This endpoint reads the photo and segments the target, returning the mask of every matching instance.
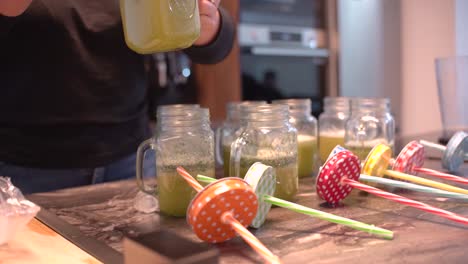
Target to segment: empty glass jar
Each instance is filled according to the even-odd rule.
[[[298,139],[298,174],[299,178],[303,177],[312,176],[318,168],[318,153],[317,130],[317,120],[311,114],[311,99],[288,99],[286,100],[274,100],[272,104],[284,104],[289,106],[289,122],[297,129]]]
[[[172,109],[158,110],[158,123],[154,137],[143,142],[138,149],[137,154],[137,183],[141,190],[145,192],[153,195],[157,194],[159,201],[159,208],[161,213],[174,216],[185,216],[187,208],[195,193],[193,189],[177,174],[176,169],[180,165],[193,175],[200,174],[215,177],[214,144],[214,137],[213,132],[210,127],[209,114],[208,109],[200,108],[185,109],[173,108]],[[142,176],[142,166],[144,154],[150,148],[154,149],[156,153],[156,165],[157,189],[155,190],[145,185]]]
[[[346,121],[347,121],[350,115],[350,99],[346,97],[326,97],[324,100],[324,112],[319,117],[319,147],[320,159],[322,163],[326,161],[330,153],[336,145],[344,146],[345,130]]]
[[[346,123],[345,136],[345,147],[356,154],[361,160],[365,160],[368,154],[374,146],[381,143],[387,145],[392,148],[394,148],[395,131],[395,122],[393,117],[390,112],[390,100],[386,98],[357,98],[351,100],[351,116]]]
[[[244,120],[243,127],[240,128],[241,134],[231,145],[230,171],[230,176],[244,177],[247,171],[254,162],[261,162],[274,168],[276,172],[277,181],[275,195],[276,197],[288,200],[292,200],[296,194],[298,189],[297,147],[297,130],[289,123],[289,111],[287,105],[262,105],[253,107],[243,107],[241,111]]]

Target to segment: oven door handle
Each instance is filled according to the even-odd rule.
[[[300,48],[291,48],[271,47],[250,47],[250,53],[254,55],[273,56],[283,56],[304,57],[308,57],[325,58],[329,56],[329,53],[327,49]]]

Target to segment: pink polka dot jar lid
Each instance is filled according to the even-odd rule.
[[[393,164],[393,170],[398,171],[409,174],[415,175],[418,173],[413,168],[421,168],[424,164],[424,158],[425,154],[423,145],[416,141],[412,141],[403,148],[398,156],[395,160]]]

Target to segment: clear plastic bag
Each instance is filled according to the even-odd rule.
[[[25,199],[20,190],[12,184],[9,178],[5,177],[0,177],[0,246],[13,238],[15,234],[27,224],[39,211],[40,207]]]

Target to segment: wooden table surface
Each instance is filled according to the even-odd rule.
[[[394,240],[384,240],[363,232],[292,212],[282,208],[273,208],[268,215],[267,222],[259,229],[250,230],[286,263],[445,263],[468,263],[468,227],[416,209],[370,195],[362,195],[355,191],[338,208],[330,208],[316,196],[314,178],[300,180],[300,191],[297,197],[297,202],[303,205],[391,230],[395,232]],[[160,228],[172,231],[183,237],[199,243],[203,243],[191,231],[184,218],[174,218],[155,213],[146,214],[138,212],[133,208],[133,200],[137,192],[136,182],[132,181],[118,182],[33,195],[29,198],[81,231],[87,237],[101,241],[118,252],[123,253],[122,240],[124,236],[135,237],[149,233]],[[261,259],[239,237],[227,242],[213,246],[221,251],[221,263],[260,263]],[[424,194],[409,192],[398,192],[400,194],[468,217],[468,203]],[[436,169],[440,161],[428,160],[427,165]],[[468,164],[464,164],[462,173],[468,176]]]
[[[24,264],[28,263],[43,264],[65,263],[70,264],[80,264],[84,263],[89,264],[95,264],[102,263],[69,241],[64,238],[56,232],[36,219],[29,222],[25,228],[18,232],[12,241],[0,246],[0,264]]]
[[[468,263],[468,226],[458,223],[400,204],[370,195],[362,195],[355,191],[338,208],[331,208],[321,201],[316,195],[314,178],[300,179],[300,189],[296,201],[303,205],[392,230],[395,234],[394,240],[385,240],[365,233],[279,208],[273,208],[268,215],[267,220],[260,229],[250,229],[260,240],[286,263],[418,263]],[[6,247],[0,247],[0,263],[51,263],[51,259],[63,263],[82,263],[96,263],[92,256],[105,263],[122,263],[122,241],[125,236],[136,238],[159,229],[170,230],[187,239],[199,243],[204,243],[197,238],[187,224],[185,218],[168,217],[157,212],[148,214],[140,213],[134,209],[134,198],[138,190],[134,180],[124,181],[69,189],[31,195],[27,197],[43,208],[38,217],[56,231],[86,250],[90,255],[83,252],[50,229],[35,221],[11,243]],[[221,252],[220,263],[262,263],[261,259],[241,238],[236,238],[222,244],[210,245]],[[397,193],[468,217],[468,203],[419,193],[401,191]],[[440,169],[440,160],[426,159],[426,167]],[[465,163],[458,174],[468,176],[468,163]],[[433,153],[429,151],[427,157],[440,156],[440,153]]]

